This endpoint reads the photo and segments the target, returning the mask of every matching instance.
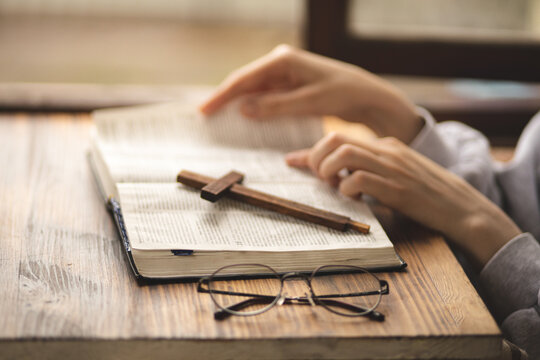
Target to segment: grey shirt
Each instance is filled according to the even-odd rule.
[[[455,122],[447,122],[436,124],[431,115],[423,109],[419,109],[425,120],[425,126],[413,141],[411,147],[463,178],[504,210],[524,232],[510,241],[493,256],[481,271],[478,278],[486,303],[499,323],[503,332],[508,339],[528,352],[531,359],[540,359],[540,245],[536,239],[540,239],[540,112],[531,120],[520,137],[514,157],[510,162],[502,164],[494,161],[491,157],[488,141],[481,133],[461,123]]]

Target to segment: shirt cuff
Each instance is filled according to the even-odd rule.
[[[487,296],[486,300],[498,321],[502,321],[510,314],[520,309],[528,308],[539,304],[540,274],[540,245],[530,233],[524,233],[517,236],[501,248],[488,262],[481,271],[479,279]]]
[[[456,155],[451,150],[444,140],[440,133],[437,130],[435,121],[432,115],[425,109],[421,107],[417,107],[417,112],[424,120],[424,126],[410,144],[410,147],[442,166],[449,169],[456,161]]]

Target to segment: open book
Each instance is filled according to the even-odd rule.
[[[94,124],[89,160],[105,200],[111,207],[135,274],[147,278],[196,277],[210,274],[221,266],[239,263],[260,263],[268,265],[280,272],[309,271],[322,264],[348,264],[374,269],[397,269],[405,266],[379,223],[365,203],[342,196],[336,190],[305,171],[288,167],[283,160],[287,151],[309,147],[323,136],[322,120],[312,118],[283,118],[261,121],[248,120],[242,117],[233,104],[211,118],[205,118],[192,106],[178,103],[102,110],[93,113]],[[218,178],[233,169],[245,174],[244,185],[288,199],[340,214],[370,225],[370,233],[364,234],[351,230],[343,232],[224,198],[213,204],[200,198],[200,191],[176,183],[176,175],[183,169]]]

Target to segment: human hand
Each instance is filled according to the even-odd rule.
[[[481,267],[507,242],[521,232],[515,223],[499,208],[461,178],[448,171],[394,138],[383,138],[363,142],[349,138],[340,134],[333,133],[323,138],[312,148],[289,153],[286,158],[287,164],[297,167],[309,167],[315,175],[335,186],[339,187],[339,191],[348,196],[356,197],[364,193],[372,196],[384,204],[431,228],[439,231],[462,249]],[[339,177],[342,169],[348,169],[348,176]]]
[[[204,114],[212,114],[233,99],[243,95],[247,95],[240,108],[244,115],[253,118],[262,118],[281,115],[333,115],[352,122],[361,122],[368,126],[380,136],[393,136],[407,143],[413,140],[423,125],[423,121],[417,113],[414,104],[394,86],[382,79],[358,67],[284,45],[280,45],[268,54],[237,70],[229,75],[206,102],[199,107]]]

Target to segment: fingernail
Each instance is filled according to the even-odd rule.
[[[210,111],[209,111],[210,109],[205,105],[207,104],[203,104],[198,107],[198,111],[202,114],[205,115],[209,115]]]
[[[293,153],[287,153],[285,156],[285,160],[287,163],[294,162],[295,158],[295,154]]]
[[[300,157],[295,153],[289,153],[285,155],[285,159],[286,163],[290,166],[298,166],[300,163]]]
[[[241,111],[247,116],[257,116],[259,111],[259,107],[256,101],[252,100],[247,100],[242,104]]]
[[[213,107],[213,103],[212,98],[208,98],[201,103],[200,103],[198,107],[199,111],[205,114],[212,112],[214,105]]]

